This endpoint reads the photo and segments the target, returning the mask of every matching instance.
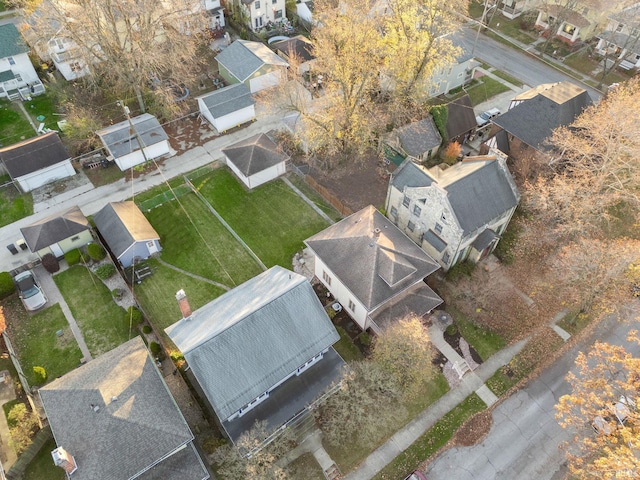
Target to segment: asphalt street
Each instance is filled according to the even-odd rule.
[[[623,308],[620,316],[610,315],[598,327],[594,333],[572,348],[539,376],[524,388],[501,403],[492,412],[493,424],[490,432],[481,443],[471,447],[455,447],[445,451],[429,464],[426,473],[429,480],[511,480],[515,479],[556,480],[563,479],[567,470],[563,451],[558,446],[572,437],[572,431],[561,429],[554,417],[554,406],[562,395],[569,393],[570,389],[565,377],[569,370],[573,368],[578,351],[587,351],[596,339],[612,344],[623,345],[636,356],[640,355],[640,346],[626,341],[628,330],[639,328],[640,300],[635,299]]]

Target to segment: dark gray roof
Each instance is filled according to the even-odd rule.
[[[141,149],[135,135],[132,131],[128,121],[121,122],[95,132],[116,159]],[[168,139],[167,135],[156,118],[152,115],[146,113],[137,117],[130,119],[144,148],[156,144]]]
[[[35,252],[60,241],[69,238],[91,228],[88,221],[81,211],[79,207],[75,206],[61,213],[57,213],[42,219],[26,227],[20,229],[24,239],[31,251]]]
[[[368,206],[304,241],[313,251],[368,310],[372,311],[408,287],[420,281],[440,267],[436,262],[385,217],[372,206]]]
[[[171,395],[145,345],[139,336],[55,380],[38,390],[57,444],[75,458],[78,469],[73,475],[74,480],[93,480],[98,479],[127,480],[135,477],[183,445],[190,447],[193,435]],[[184,463],[184,458],[179,455],[162,461],[156,469],[170,474],[161,478],[180,480],[198,480],[209,478],[198,457],[190,457],[197,463],[182,471],[173,473],[172,462]],[[147,480],[159,477],[150,473],[140,478]]]
[[[204,103],[211,113],[214,118],[219,118],[231,113],[255,104],[255,102],[248,87],[242,83],[238,83],[219,89],[201,97]]]
[[[581,112],[588,106],[592,104],[591,98],[586,90],[577,87],[567,82],[561,82],[551,88],[540,93],[533,98],[522,102],[501,115],[491,120],[496,124],[528,145],[539,150],[546,150],[545,141],[552,136],[553,130],[561,126],[569,126]],[[570,91],[570,96],[564,96],[563,91]]]
[[[0,72],[0,83],[6,82],[15,79],[15,74],[10,70],[6,70],[8,71],[4,71]]]
[[[134,202],[130,201],[110,203],[93,216],[96,227],[104,239],[113,254],[118,258],[130,247],[137,242],[144,242],[159,239],[159,236]]]
[[[296,56],[301,63],[315,59],[315,55],[313,55],[313,45],[309,40],[299,34],[298,36],[272,43],[272,47],[273,47],[281,51],[289,57]]]
[[[265,64],[272,65],[286,66],[288,64],[265,45],[261,43],[248,41],[239,39],[235,41],[216,56],[216,60],[228,70],[239,82],[243,82]]]
[[[424,119],[401,127],[396,130],[400,143],[404,151],[409,155],[417,157],[440,145],[442,141],[442,139],[430,115]]]
[[[60,163],[69,159],[70,156],[56,132],[51,132],[47,134],[29,139],[13,145],[0,149],[0,159],[4,164],[10,176],[14,179]]]
[[[15,24],[11,23],[8,23],[4,25],[0,25],[0,59],[29,52],[29,48],[21,36]]]
[[[451,41],[454,46],[459,47],[461,51],[460,55],[456,59],[457,63],[461,64],[473,58],[472,51],[472,47],[467,40],[463,35],[461,31],[458,31],[444,37]]]
[[[285,378],[314,356],[335,343],[339,336],[307,279],[281,267],[275,266],[214,300],[196,311],[186,319],[182,319],[165,330],[171,339],[182,352],[197,380],[218,416],[222,421]]]
[[[442,252],[447,246],[447,243],[442,240],[436,233],[430,229],[424,232],[424,240],[434,247],[438,252]]]
[[[442,299],[428,286],[424,282],[420,282],[401,294],[372,315],[372,319],[379,328],[383,330],[392,324],[398,319],[406,316],[412,314],[419,318],[424,316],[429,313],[439,305],[443,303]]]
[[[446,129],[449,139],[452,139],[460,135],[474,131],[477,127],[477,123],[471,101],[468,95],[463,96],[449,103],[447,106],[448,113],[447,118]]]
[[[222,153],[247,177],[285,161],[289,159],[266,134],[260,133],[222,149]]]
[[[475,239],[472,245],[476,250],[480,252],[490,245],[494,239],[495,239],[499,236],[492,229],[487,228]]]
[[[391,182],[394,187],[403,192],[405,187],[425,187],[431,185],[435,180],[425,171],[408,158],[391,174]]]

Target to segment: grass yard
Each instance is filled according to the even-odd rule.
[[[125,310],[115,303],[109,290],[99,279],[84,266],[77,265],[54,276],[55,281],[79,326],[89,349],[94,357],[106,352],[129,340],[129,324]],[[131,335],[137,335],[135,331]]]
[[[503,348],[506,344],[505,340],[498,335],[477,325],[458,310],[452,307],[448,307],[447,311],[452,315],[461,335],[477,352],[484,362],[495,353]]]
[[[33,214],[33,196],[29,193],[20,193],[15,185],[8,185],[0,189],[0,227],[10,224],[20,219]],[[9,175],[5,175],[0,178],[0,186],[10,180]]]
[[[15,296],[5,302],[5,310],[11,310],[11,315],[8,327],[9,335],[30,386],[34,386],[35,382],[33,367],[40,366],[44,368],[50,381],[72,370],[80,365],[81,352],[60,306],[56,304],[34,315],[29,315],[24,309],[19,299]],[[60,330],[64,333],[60,337],[55,333]]]
[[[475,106],[503,92],[509,91],[509,88],[503,84],[487,76],[483,76],[480,83],[467,90],[473,106]]]
[[[49,128],[53,130],[58,130],[57,122],[65,116],[55,115],[54,114],[57,110],[52,97],[46,93],[32,98],[32,100],[23,103],[24,107],[31,116],[33,121],[36,126],[40,123],[44,123],[46,128]],[[46,118],[41,122],[36,118],[43,115]]]
[[[56,448],[57,446],[54,439],[52,438],[44,444],[37,456],[33,459],[27,468],[24,475],[23,480],[64,480],[66,477],[63,469],[54,465],[50,452]]]
[[[217,170],[196,180],[194,184],[211,204],[256,254],[267,267],[278,265],[291,269],[292,258],[295,253],[303,248],[303,240],[327,227],[327,222],[321,217],[281,180],[270,182],[251,191],[246,191],[227,168]]]
[[[336,329],[340,336],[340,340],[334,344],[334,348],[339,355],[348,363],[364,359],[364,357],[360,350],[351,340],[345,329],[339,326],[336,326]]]
[[[13,103],[5,99],[0,99],[0,146],[6,146],[14,144],[28,138],[35,137],[36,133],[27,120],[19,108]]]
[[[134,287],[135,296],[155,327],[160,331],[181,319],[181,314],[174,294],[180,289],[184,289],[188,296],[191,307],[194,311],[225,292],[223,289],[181,273],[162,265],[153,258],[146,261],[154,272],[151,276],[145,278],[141,284]]]
[[[583,329],[590,324],[593,319],[592,317],[584,313],[580,313],[578,308],[576,308],[568,313],[568,314],[557,323],[558,326],[568,332],[572,335],[576,335]]]
[[[301,178],[296,175],[290,175],[289,180],[320,209],[335,222],[339,221],[343,218],[338,211],[326,203],[322,197],[314,190]]]
[[[288,474],[288,478],[294,479],[315,480],[325,480],[325,477],[321,467],[315,459],[312,453],[305,453],[285,467]]]
[[[522,87],[523,83],[518,79],[500,70],[495,70],[490,73],[492,73],[497,76],[517,87]]]
[[[211,213],[203,202],[192,192],[175,201],[167,202],[147,213],[147,217],[162,239],[162,260],[191,272],[221,283],[231,288],[261,273],[261,268],[247,251]]]

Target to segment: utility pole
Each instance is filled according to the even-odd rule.
[[[475,51],[476,46],[479,38],[481,28],[484,25],[489,7],[489,0],[485,0],[484,3],[484,7],[481,19],[478,24],[478,28],[471,52],[471,56],[473,56]],[[496,8],[498,4],[494,4],[490,7],[492,8]]]
[[[123,108],[123,111],[128,121],[130,127],[129,130],[129,135],[133,134],[135,137],[144,159],[144,164],[149,163],[145,152],[144,151],[144,145],[131,119],[130,114],[130,108],[123,103],[125,102],[121,100],[116,103]]]

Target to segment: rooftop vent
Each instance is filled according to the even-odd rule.
[[[380,233],[381,233],[381,229],[379,228],[375,228],[373,231],[374,235],[376,238],[379,237]]]

